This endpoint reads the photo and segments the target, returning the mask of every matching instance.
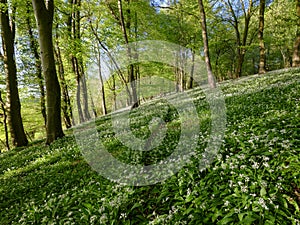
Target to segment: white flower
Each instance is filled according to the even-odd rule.
[[[101,224],[102,223],[106,223],[108,218],[106,214],[103,214],[100,219]]]
[[[268,210],[268,207],[267,207],[265,202],[263,198],[259,198],[259,199],[258,203],[264,208],[267,210]]]
[[[240,169],[245,169],[246,167],[246,165],[242,165],[241,164]]]
[[[262,180],[261,183],[261,184],[263,187],[267,187],[267,182]]]
[[[241,189],[241,191],[245,193],[248,192],[248,187],[246,186],[242,186]]]
[[[252,166],[252,168],[257,169],[259,168],[259,163],[255,162],[254,163]]]
[[[263,164],[267,169],[269,166],[270,165],[266,162],[264,162]]]
[[[127,214],[125,213],[121,213],[120,215],[120,219],[128,217],[127,216]]]
[[[240,213],[240,209],[235,208],[235,210],[234,208],[235,213],[239,214]]]

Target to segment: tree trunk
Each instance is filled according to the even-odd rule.
[[[242,67],[243,65],[246,52],[247,41],[248,35],[249,30],[250,20],[252,16],[253,4],[253,0],[250,0],[248,5],[248,9],[246,11],[246,6],[243,1],[241,1],[242,5],[243,14],[244,20],[244,30],[243,35],[241,35],[239,25],[238,16],[237,16],[230,0],[227,0],[227,4],[233,18],[233,24],[232,24],[235,30],[236,36],[237,51],[237,55],[235,71],[235,77],[237,78],[241,76],[242,74]]]
[[[251,16],[249,11],[246,15],[245,13],[245,23],[244,32],[242,37],[242,41],[238,47],[237,63],[236,72],[236,76],[237,78],[242,76],[242,69],[246,52],[247,39],[248,35],[250,20]],[[250,12],[250,9],[249,10]]]
[[[264,22],[265,4],[265,0],[260,0],[260,4],[259,19],[259,29],[258,33],[260,52],[259,69],[259,74],[263,74],[266,73],[266,56],[265,51],[264,36],[263,38],[264,32]]]
[[[102,105],[102,109],[103,115],[106,115],[107,114],[106,101],[104,86],[104,85],[101,69],[101,53],[99,48],[98,51],[98,60],[99,76],[101,89]]]
[[[81,21],[80,14],[81,0],[70,0],[72,7],[72,12],[69,18],[69,25],[72,32],[69,35],[71,36],[71,40],[75,44],[74,49],[72,49],[72,54],[71,59],[73,71],[76,76],[77,86],[78,84],[77,91],[77,101],[78,107],[79,113],[81,120],[83,115],[83,121],[80,122],[89,120],[91,117],[89,112],[88,99],[88,94],[85,75],[82,56],[81,36],[80,27],[80,19]],[[83,106],[82,109],[81,102]]]
[[[139,106],[137,105],[139,105],[137,93],[136,82],[134,69],[134,65],[130,64],[128,70],[128,81],[130,84],[131,91],[131,95],[129,96],[130,100],[130,104],[132,104],[134,108]],[[127,32],[127,30],[130,31],[130,10],[127,10],[128,18],[128,20],[126,24],[125,23],[123,9],[122,0],[118,0],[118,4],[120,23],[126,45],[130,44],[129,43],[129,40]],[[132,52],[130,47],[128,47],[127,50],[127,55],[129,58],[130,60],[132,57]],[[128,4],[130,3],[129,0],[128,0]]]
[[[207,69],[208,77],[208,83],[211,88],[216,88],[216,83],[215,79],[213,75],[210,58],[208,40],[207,30],[206,21],[206,16],[204,7],[203,2],[202,0],[198,0],[200,12],[201,21],[202,35],[204,47],[204,51],[205,61]]]
[[[192,63],[190,75],[187,86],[187,89],[192,89],[193,87],[194,77],[195,61],[195,53],[193,49],[192,52]]]
[[[34,36],[32,31],[32,27],[30,19],[30,6],[28,1],[27,6],[27,14],[28,14],[26,18],[27,27],[29,35],[30,41],[30,48],[34,56],[35,62],[36,72],[36,76],[38,80],[38,82],[40,93],[40,103],[41,111],[44,121],[44,122],[45,127],[47,123],[46,110],[46,103],[45,105],[46,100],[45,96],[44,79],[42,73],[41,61],[40,56],[38,50],[38,44],[35,37]]]
[[[44,0],[32,0],[33,6],[38,28],[40,49],[41,51],[41,55],[42,67],[45,79],[46,86],[47,106],[47,135],[46,144],[50,144],[55,140],[64,136],[62,128],[61,119],[61,96],[60,87],[56,71],[54,55],[53,49],[52,34],[53,19],[54,9],[54,4],[53,0],[49,0],[45,2]]]
[[[90,27],[94,35],[102,49],[106,52],[109,58],[116,69],[117,72],[121,80],[125,86],[126,91],[129,97],[130,96],[131,96],[130,88],[128,87],[126,79],[113,56],[105,45],[101,40],[96,30],[93,26],[90,20]],[[121,24],[119,16],[116,14],[114,10],[110,4],[106,4],[109,9],[113,17],[114,17],[121,27],[122,29],[122,24]],[[113,88],[114,97],[114,101],[116,99],[116,95],[115,88]],[[114,82],[116,78],[112,74]]]
[[[72,114],[71,101],[69,95],[68,87],[66,83],[65,76],[64,67],[61,55],[61,53],[58,40],[58,36],[56,36],[55,47],[55,53],[56,59],[58,66],[58,72],[60,80],[62,95],[63,102],[62,104],[62,108],[64,117],[64,121],[66,128],[71,128],[72,126]]]
[[[8,112],[8,122],[10,129],[11,137],[13,145],[18,147],[23,146],[27,146],[28,142],[24,129],[21,114],[21,107],[18,89],[17,79],[17,75],[14,49],[15,29],[14,20],[10,21],[9,16],[9,8],[6,0],[1,0],[0,3],[8,7],[5,7],[0,10],[1,18],[1,30],[3,53],[4,66],[6,75],[6,80]]]
[[[297,35],[294,46],[293,59],[293,67],[300,67],[300,0],[297,0],[296,3],[296,8],[298,20],[297,21]]]
[[[10,150],[9,140],[8,131],[7,119],[7,115],[4,100],[3,102],[1,90],[0,91],[0,102],[1,108],[3,112],[3,122],[5,134],[5,141],[6,149],[9,150]]]
[[[292,60],[290,50],[289,48],[288,48],[283,49],[285,50],[281,49],[280,50],[282,56],[283,62],[283,67],[286,68],[290,68],[292,65]]]

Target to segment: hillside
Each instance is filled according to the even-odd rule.
[[[219,85],[225,96],[227,124],[224,140],[219,152],[209,168],[199,171],[199,158],[205,148],[211,125],[209,108],[202,91],[199,87],[189,93],[192,97],[198,113],[201,125],[197,149],[198,154],[192,158],[191,162],[170,178],[158,184],[138,187],[121,185],[110,181],[95,172],[85,160],[72,134],[45,148],[43,140],[32,143],[29,147],[16,149],[0,154],[0,224],[198,224],[300,224],[300,82],[300,70],[284,70],[261,75],[251,76],[237,80],[223,82]],[[127,163],[150,165],[171,154],[177,143],[180,132],[180,119],[172,107],[164,118],[167,123],[167,136],[164,142],[152,151],[138,154],[123,146],[114,135],[109,116],[99,118],[96,122],[98,131],[110,153],[120,160]],[[148,137],[150,132],[147,126],[152,116],[166,108],[159,108],[159,100],[144,104],[140,109],[132,111],[133,131],[138,137]],[[122,117],[122,112],[117,116]]]

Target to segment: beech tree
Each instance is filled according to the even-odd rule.
[[[6,75],[6,85],[8,122],[10,130],[11,137],[13,145],[18,147],[23,146],[27,146],[28,142],[24,129],[21,114],[21,107],[18,89],[17,76],[17,71],[16,67],[15,54],[14,42],[15,38],[15,23],[14,18],[15,8],[13,5],[11,9],[12,13],[12,18],[10,18],[9,12],[9,8],[8,4],[6,0],[1,0],[0,3],[5,7],[1,7],[0,13],[1,25],[2,46],[3,50],[3,55],[4,67]]]
[[[247,46],[249,46],[248,37],[250,26],[251,17],[253,16],[254,12],[254,4],[255,0],[243,0],[239,2],[235,1],[227,0],[220,1],[223,3],[227,11],[225,14],[229,13],[229,17],[224,16],[224,21],[227,21],[234,29],[236,37],[236,55],[235,76],[239,78],[242,74],[242,67],[244,62],[245,56],[247,50]],[[241,20],[241,19],[243,19],[243,24]]]
[[[88,95],[84,66],[83,57],[82,51],[83,51],[81,35],[81,0],[70,0],[68,1],[70,8],[71,6],[71,11],[68,16],[67,27],[70,40],[71,44],[71,59],[72,69],[76,77],[77,84],[77,88],[76,99],[79,118],[80,123],[88,120],[92,117],[89,112]]]
[[[126,45],[130,44],[129,43],[129,38],[131,26],[131,14],[130,9],[126,9],[127,17],[127,22],[125,23],[124,15],[123,6],[122,0],[118,0],[119,20],[119,21]],[[128,70],[128,81],[130,84],[131,92],[130,99],[130,103],[134,106],[132,107],[137,107],[139,104],[138,100],[136,84],[135,67],[134,65],[130,64]],[[129,58],[133,58],[132,50],[129,46],[127,49],[127,54]],[[126,0],[126,1],[128,5],[130,4],[130,0]]]
[[[61,51],[59,43],[59,37],[58,32],[56,32],[55,39],[55,47],[54,51],[56,60],[58,67],[58,72],[60,80],[60,83],[62,95],[62,101],[63,99],[62,105],[62,109],[64,117],[64,121],[66,128],[71,128],[72,126],[72,116],[73,118],[72,112],[71,101],[69,93],[69,89],[65,78],[65,70],[63,62],[62,57]]]
[[[49,0],[45,2],[44,0],[32,0],[33,6],[38,28],[40,49],[41,51],[41,55],[42,67],[45,79],[46,86],[47,106],[47,127],[46,131],[47,135],[46,144],[50,144],[51,143],[58,138],[65,136],[62,129],[61,118],[61,96],[60,87],[56,71],[54,55],[52,39],[52,32],[54,9],[54,4],[53,0]]]
[[[30,43],[30,50],[31,50],[34,57],[34,62],[36,69],[36,77],[38,81],[38,83],[40,94],[40,105],[41,111],[44,121],[44,123],[45,127],[47,123],[46,108],[46,99],[45,95],[44,78],[42,74],[41,58],[38,49],[38,42],[35,37],[33,32],[32,21],[31,23],[32,10],[30,7],[30,1],[26,2],[27,9],[26,22],[26,29],[27,27]]]
[[[216,82],[214,78],[212,69],[211,64],[209,52],[208,38],[207,34],[206,17],[204,6],[202,0],[198,0],[199,5],[200,13],[201,20],[202,34],[204,49],[205,62],[206,64],[208,76],[208,82],[211,88],[216,88]]]

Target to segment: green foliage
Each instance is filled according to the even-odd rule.
[[[81,155],[74,139],[70,136],[59,140],[46,148],[41,141],[33,143],[27,148],[20,148],[0,155],[0,224],[291,224],[298,225],[300,219],[299,202],[300,174],[300,135],[299,69],[267,74],[263,76],[254,76],[234,81],[219,84],[226,96],[228,123],[224,142],[217,157],[209,168],[200,172],[198,168],[198,155],[189,164],[169,179],[159,184],[142,187],[126,187],[109,181],[92,171]],[[110,151],[118,158],[126,162],[133,160],[133,155],[117,141],[112,131],[109,117],[103,117],[96,121],[98,129]],[[132,129],[138,137],[146,137],[150,134],[145,125],[157,111],[148,109],[156,109],[160,103],[153,100],[140,109],[132,112]],[[179,128],[176,113],[170,106],[164,115],[168,121],[168,136],[166,143],[171,146],[179,132]],[[200,88],[191,92],[201,118],[209,118],[209,113]],[[148,153],[147,158],[137,156],[135,163],[152,163],[170,153],[165,145],[153,153]],[[200,142],[208,135],[209,120],[201,127]],[[205,144],[201,144],[198,150],[200,154]]]

